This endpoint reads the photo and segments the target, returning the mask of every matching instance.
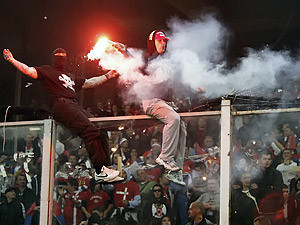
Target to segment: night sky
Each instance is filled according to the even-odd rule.
[[[295,53],[299,52],[300,28],[300,0],[253,0],[249,1],[239,0],[126,0],[109,1],[94,0],[2,0],[0,6],[1,42],[0,40],[1,51],[5,48],[9,48],[17,59],[31,66],[51,63],[51,52],[58,47],[64,47],[71,57],[81,56],[87,53],[95,43],[98,35],[106,35],[112,40],[124,43],[128,46],[145,49],[147,36],[153,30],[157,28],[167,29],[167,20],[174,16],[189,20],[208,12],[214,12],[219,20],[231,30],[232,36],[226,54],[228,61],[234,64],[237,59],[243,55],[246,47],[257,49],[267,45],[274,50],[286,49]],[[16,70],[1,57],[0,64],[0,106],[15,105],[16,75]],[[30,99],[34,97],[38,99],[39,104],[41,104],[41,90],[38,83],[31,79],[23,76],[21,83],[22,88],[21,105],[26,106],[30,103]],[[34,82],[30,87],[25,88],[26,82]]]

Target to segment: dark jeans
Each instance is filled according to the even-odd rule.
[[[52,109],[55,119],[61,123],[73,132],[83,139],[91,161],[94,167],[97,169],[101,168],[104,164],[108,164],[109,160],[109,153],[107,136],[106,132],[100,130],[90,121],[88,117],[92,117],[92,115],[86,112],[79,104],[75,99],[62,98],[58,98],[54,103]]]

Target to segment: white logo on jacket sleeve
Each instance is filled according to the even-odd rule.
[[[64,74],[62,74],[59,76],[59,80],[63,82],[63,84],[62,85],[67,88],[69,88],[75,92],[74,85],[75,87],[75,82],[71,80],[71,78]]]

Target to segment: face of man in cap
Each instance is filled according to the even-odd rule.
[[[15,189],[10,189],[10,191],[9,189],[5,195],[8,199],[11,199],[16,198],[16,194]]]
[[[163,32],[159,31],[158,31],[155,36],[155,46],[158,53],[161,54],[165,51],[167,42],[168,40]]]
[[[127,139],[123,138],[122,140],[121,138],[120,145],[120,146],[124,148],[128,148],[129,143]]]

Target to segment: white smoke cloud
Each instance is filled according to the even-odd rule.
[[[204,88],[206,97],[218,97],[226,94],[230,94],[237,90],[242,90],[254,88],[254,87],[271,88],[275,86],[276,77],[279,73],[288,68],[295,71],[300,69],[300,63],[294,65],[288,51],[273,51],[267,48],[256,50],[248,48],[248,55],[238,60],[239,64],[232,69],[225,68],[227,64],[224,60],[224,54],[230,37],[230,33],[228,29],[212,15],[205,15],[196,20],[190,21],[182,20],[175,18],[169,20],[168,25],[169,29],[168,36],[170,40],[168,43],[166,54],[151,61],[145,69],[150,76],[144,76],[141,72],[140,68],[144,66],[142,51],[137,49],[128,49],[133,57],[125,59],[120,55],[115,54],[108,55],[101,59],[100,65],[107,69],[116,69],[121,75],[120,80],[125,83],[130,83],[130,93],[135,95],[142,99],[152,96],[152,87],[164,81],[173,81],[185,84],[196,90],[200,87]]]
[[[196,90],[199,86],[204,87],[206,95],[212,97],[220,96],[225,94],[229,94],[236,90],[250,89],[258,86],[271,87],[275,85],[275,77],[279,72],[291,65],[291,59],[287,52],[276,52],[266,48],[262,50],[256,51],[252,49],[248,49],[248,55],[240,59],[240,63],[234,68],[230,70],[226,69],[226,63],[223,59],[225,50],[230,34],[228,30],[218,21],[213,16],[206,16],[192,22],[182,21],[174,19],[169,22],[169,26],[171,29],[171,40],[168,49],[171,61],[176,62],[177,68],[181,78],[180,80],[189,85]]]

